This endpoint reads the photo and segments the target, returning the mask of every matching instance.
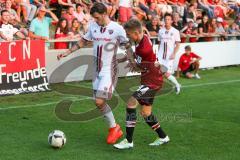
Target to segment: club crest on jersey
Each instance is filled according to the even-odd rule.
[[[94,30],[94,34],[95,33],[98,31]]]
[[[108,30],[108,31],[110,35],[113,34],[114,31],[112,30]]]

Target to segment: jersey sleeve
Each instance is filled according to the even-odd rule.
[[[118,31],[118,35],[117,36],[119,37],[117,37],[120,44],[120,45],[123,44],[127,43],[129,40],[126,35],[126,33],[123,27],[121,26],[120,26]]]
[[[93,38],[91,30],[92,30],[93,24],[94,23],[90,23],[87,33],[85,35],[84,34],[82,38],[85,40],[90,41],[92,41]]]
[[[195,54],[196,53],[191,53],[191,56],[194,58],[199,58],[201,57]]]
[[[180,36],[180,32],[177,30],[175,30],[175,36],[174,34],[175,40],[175,42],[181,42]]]

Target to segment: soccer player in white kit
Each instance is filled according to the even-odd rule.
[[[180,34],[178,30],[173,27],[172,26],[172,16],[169,14],[165,14],[164,18],[165,24],[165,26],[161,29],[159,31],[158,36],[159,42],[160,40],[159,46],[159,50],[157,56],[159,62],[163,69],[165,67],[164,76],[174,84],[176,89],[176,93],[179,94],[180,92],[181,86],[173,75],[174,71],[174,60],[177,52],[178,52],[180,44]]]
[[[95,22],[90,23],[88,31],[82,38],[79,42],[66,52],[62,54],[58,55],[58,59],[60,59],[83,47],[88,41],[93,41],[94,70],[93,77],[93,86],[95,103],[96,105],[102,113],[109,125],[109,133],[107,139],[107,144],[114,144],[123,134],[122,130],[118,124],[116,124],[115,119],[110,106],[109,106],[106,101],[112,98],[111,97],[117,82],[117,59],[116,57],[118,46],[127,42],[126,33],[122,26],[117,23],[110,20],[107,14],[107,9],[105,5],[101,3],[95,3],[91,9],[90,13],[95,20]]]

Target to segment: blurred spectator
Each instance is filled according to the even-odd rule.
[[[82,31],[84,30],[81,30],[81,26],[77,19],[74,19],[72,22],[72,27],[70,29],[68,34],[70,38],[77,39],[75,38],[80,38],[81,36],[82,35],[86,33]],[[78,42],[72,42],[71,41],[70,46],[72,46]]]
[[[68,38],[68,22],[65,18],[61,18],[58,23],[56,28],[55,35],[55,39],[66,39],[67,36]],[[54,48],[57,49],[67,49],[68,47],[68,42],[55,42],[55,44]]]
[[[232,24],[229,29],[228,33],[230,34],[237,35],[235,34],[240,34],[239,28],[237,24],[236,23],[232,23]],[[230,37],[230,40],[233,40],[237,38],[238,40],[240,39],[240,36],[237,36],[236,38],[232,37]]]
[[[152,21],[151,20],[153,19],[151,18],[159,15],[159,14],[156,7],[156,3],[152,2],[154,3],[151,3],[149,9],[147,13],[147,16],[148,20]]]
[[[1,13],[1,22],[2,24],[0,26],[0,33],[1,39],[8,41],[12,41],[14,39],[14,35],[15,35],[20,38],[23,39],[27,38],[18,30],[19,29],[13,27],[13,25],[9,24],[10,18],[10,14],[8,10],[2,10]]]
[[[74,17],[77,18],[78,21],[80,22],[84,29],[84,32],[88,31],[87,30],[89,19],[88,18],[83,11],[82,6],[79,4],[77,4],[76,7],[76,11],[74,13]]]
[[[133,11],[133,15],[140,21],[147,20],[147,18],[146,14],[141,8],[141,3],[140,2],[136,0],[135,2],[134,0],[132,11]]]
[[[58,22],[58,19],[55,14],[48,10],[43,6],[39,8],[37,16],[31,23],[29,31],[29,36],[30,38],[35,39],[48,40],[49,38],[49,28],[51,23]],[[47,14],[45,13],[49,13],[52,18],[44,16]],[[47,42],[46,47],[50,46],[49,45]]]
[[[160,11],[161,11],[161,15],[163,18],[166,13],[172,14],[173,11],[171,5],[168,5],[167,0],[158,0],[158,1],[157,5]]]
[[[67,19],[68,23],[68,28],[71,28],[72,21],[75,17],[74,14],[74,7],[73,6],[69,6],[66,13],[62,15],[62,19],[63,18]]]
[[[55,8],[57,10],[55,11],[54,12],[58,18],[61,18],[62,12],[63,9],[67,9],[69,6],[73,6],[72,2],[70,1],[72,0],[49,0],[49,5],[51,8]]]
[[[107,12],[109,16],[110,19],[113,20],[115,19],[115,15],[117,10],[117,7],[115,2],[111,0],[102,0],[102,3],[105,4],[106,8],[107,6]]]
[[[217,25],[216,22],[216,18],[212,18],[209,23],[209,27],[208,32],[210,36],[212,36],[216,35],[216,29]],[[214,37],[208,37],[209,42],[210,41],[213,41],[218,40]]]
[[[155,37],[157,36],[160,28],[159,23],[159,18],[156,16],[152,18],[151,22],[146,24],[146,28],[149,32],[150,36]]]
[[[226,32],[224,29],[223,24],[222,26],[223,20],[221,17],[218,17],[217,20],[216,34],[221,35],[222,36],[218,39],[221,41],[223,41],[227,38],[225,38]]]
[[[69,30],[69,33],[68,33],[71,38],[80,38],[82,34],[83,36],[84,32],[85,31],[81,30],[81,26],[78,20],[75,18],[75,20],[74,18],[72,22],[72,26]]]
[[[240,5],[237,4],[237,0],[223,0],[223,2],[225,6],[230,8],[234,11],[235,11],[236,14],[240,13]]]
[[[24,22],[28,24],[30,24],[30,23],[33,19],[36,13],[37,9],[37,7],[35,5],[31,4],[29,0],[21,0],[21,4],[20,2],[21,8],[25,9],[27,14],[23,14]]]
[[[180,19],[179,13],[173,13],[173,22],[172,26],[178,30],[179,30],[179,31],[183,29],[183,24],[181,20]]]
[[[0,12],[6,8],[6,3],[5,5],[6,0],[0,0]]]
[[[240,14],[238,14],[236,18],[235,22],[239,27],[240,25]]]
[[[120,0],[119,3],[119,21],[120,23],[124,23],[126,22],[131,18],[132,14],[132,5],[131,0]]]
[[[185,0],[167,0],[168,4],[170,4],[172,6],[173,12],[178,12],[181,16],[181,18],[184,14],[185,7],[184,9],[185,5]]]
[[[196,15],[195,8],[193,4],[191,4],[188,9],[186,13],[186,17],[184,18],[186,18],[186,22],[188,22],[190,20],[196,21],[196,17],[197,19]]]
[[[194,78],[199,79],[201,78],[198,73],[200,65],[199,61],[201,60],[201,57],[196,54],[192,52],[191,53],[191,48],[189,45],[185,47],[185,53],[183,54],[182,55],[179,60],[177,73],[177,77],[180,77],[180,71],[185,77],[190,78]]]
[[[207,15],[205,15],[202,20],[202,23],[198,25],[198,31],[200,36],[208,36],[209,32],[209,19]],[[207,37],[200,37],[199,40],[199,42],[208,41],[209,41],[209,38]]]
[[[199,6],[199,8],[203,9],[207,14],[209,18],[213,18],[214,16],[214,6],[211,4],[206,0],[198,0]]]
[[[31,2],[37,6],[37,7],[46,6],[47,4],[48,3],[44,0],[30,0],[30,2],[33,1]]]
[[[7,0],[6,3],[6,8],[5,9],[9,11],[10,15],[10,18],[9,23],[14,24],[12,25],[19,23],[20,21],[20,17],[19,17],[14,9],[12,9],[12,1],[11,0]]]
[[[196,28],[193,20],[191,20],[186,24],[188,25],[184,27],[181,31],[181,33],[184,33],[183,37],[184,36],[190,36],[189,38],[189,42],[197,42],[197,38],[195,37],[191,37],[191,35],[196,36],[198,33],[197,28]],[[182,37],[181,40],[182,44],[184,42],[186,42],[186,38]]]

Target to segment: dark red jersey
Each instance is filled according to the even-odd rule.
[[[194,58],[200,58],[200,57],[192,52],[188,55],[185,53],[180,57],[178,67],[182,70],[180,71],[185,71],[186,70],[190,67],[191,63],[190,63],[193,59]]]
[[[156,67],[155,64],[156,60],[157,62],[156,56],[153,50],[153,47],[151,41],[147,35],[144,35],[143,38],[137,46],[136,44],[135,54],[135,58],[139,67],[143,70],[141,73],[141,85],[145,85],[152,89],[157,89],[161,88],[163,81],[162,73],[161,72],[160,67]]]

